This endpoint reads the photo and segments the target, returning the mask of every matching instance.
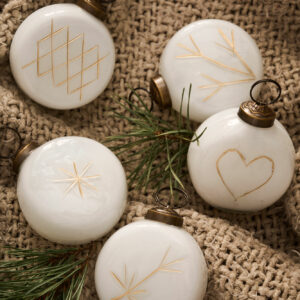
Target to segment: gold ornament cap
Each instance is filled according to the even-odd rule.
[[[187,193],[181,189],[179,188],[174,187],[173,186],[172,191],[170,187],[163,187],[155,193],[154,197],[155,197],[156,202],[160,204],[160,207],[155,207],[149,210],[148,211],[145,217],[147,219],[152,220],[179,227],[182,227],[183,223],[183,217],[182,217],[173,209],[167,205],[163,203],[164,202],[160,200],[159,195],[162,191],[166,190],[170,190],[172,195],[174,190],[180,193],[184,196],[184,201],[183,205],[179,206],[181,207],[185,206],[188,202],[189,198]]]
[[[148,211],[145,217],[146,219],[161,222],[166,224],[175,226],[180,227],[182,227],[183,223],[183,217],[180,216],[177,212],[170,208],[164,208],[156,207],[149,210]]]
[[[17,153],[14,159],[13,163],[13,167],[16,172],[18,171],[20,166],[25,159],[29,156],[32,151],[38,147],[38,145],[34,142],[30,142],[30,143],[22,147]]]
[[[102,5],[101,5],[99,0],[77,0],[77,5],[84,9],[96,17],[102,19],[106,16],[106,14]]]
[[[276,113],[267,105],[276,102],[280,98],[281,92],[281,88],[279,84],[275,81],[271,79],[264,79],[255,82],[252,86],[250,90],[250,96],[252,100],[246,101],[241,104],[238,112],[238,116],[244,121],[249,124],[253,126],[263,128],[267,128],[272,127],[276,118]],[[278,93],[278,96],[268,104],[254,99],[252,93],[255,86],[262,83],[266,83],[267,81],[276,85]]]
[[[172,104],[170,94],[167,86],[162,76],[159,75],[152,78],[151,77],[150,84],[150,95],[153,101],[154,101],[158,104],[160,108],[167,108],[172,106]]]

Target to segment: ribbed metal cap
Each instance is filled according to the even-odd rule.
[[[171,107],[172,104],[168,88],[163,78],[159,75],[154,77],[150,80],[150,95],[153,100],[154,101],[158,104],[160,108],[166,108]]]
[[[168,208],[162,208],[156,207],[149,210],[148,211],[145,217],[147,219],[156,221],[179,227],[182,227],[183,223],[183,219],[177,212],[172,209]]]
[[[265,128],[272,127],[274,123],[276,117],[275,113],[269,106],[265,105],[259,105],[254,102],[250,100],[249,101],[243,102],[240,106],[238,113],[238,115],[242,120],[251,125],[258,127]]]
[[[77,5],[81,7],[98,18],[103,19],[105,16],[106,15],[103,7],[100,3],[100,1],[94,0],[77,0]]]
[[[251,125],[258,127],[265,128],[272,127],[276,118],[276,114],[268,105],[273,103],[279,100],[281,95],[281,88],[278,82],[274,80],[270,79],[263,79],[255,82],[252,86],[250,90],[250,97],[253,101],[247,101],[242,103],[239,108],[238,115],[242,120]],[[273,98],[269,97],[264,101],[261,101],[254,98],[252,92],[256,86],[264,83],[271,83],[276,86],[277,92],[277,97]]]
[[[20,166],[25,159],[29,156],[32,151],[38,147],[38,146],[35,142],[31,142],[20,149],[16,155],[16,156],[13,162],[13,167],[16,172],[18,171]]]

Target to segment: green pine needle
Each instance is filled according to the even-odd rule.
[[[186,163],[188,150],[190,142],[198,141],[205,130],[197,137],[192,129],[189,117],[189,107],[191,91],[191,85],[188,94],[187,113],[187,117],[184,121],[181,114],[185,91],[183,89],[180,111],[180,113],[175,113],[175,122],[166,121],[154,115],[149,109],[140,96],[135,93],[138,101],[136,105],[125,98],[118,99],[119,103],[125,110],[127,114],[114,113],[115,117],[119,119],[128,121],[132,126],[131,131],[121,134],[108,137],[104,142],[115,142],[118,144],[109,148],[118,155],[127,154],[124,164],[135,164],[129,175],[129,187],[135,186],[140,190],[145,190],[150,186],[153,188],[159,188],[164,184],[168,183],[172,192],[173,187],[180,187],[185,189],[181,179]]]
[[[51,249],[39,250],[33,250],[17,249],[7,248],[8,255],[13,258],[12,260],[0,261],[0,300],[32,300],[36,299],[51,300],[55,299],[64,300],[79,300],[81,295],[85,280],[87,271],[87,258],[77,258],[82,249],[71,248],[50,250]]]

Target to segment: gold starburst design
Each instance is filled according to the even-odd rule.
[[[139,288],[143,283],[152,277],[159,272],[165,272],[182,273],[182,271],[169,267],[184,260],[182,259],[177,259],[172,261],[166,262],[170,250],[170,246],[166,251],[159,265],[152,270],[151,272],[138,282],[135,281],[135,274],[132,275],[129,281],[127,267],[125,264],[124,273],[124,279],[122,280],[113,272],[111,272],[113,277],[124,290],[122,294],[116,297],[111,298],[111,300],[119,300],[124,299],[133,300],[137,300],[136,295],[143,294],[147,290]]]
[[[73,37],[70,37],[70,30],[68,25],[55,30],[53,20],[51,20],[50,33],[46,35],[37,41],[36,50],[36,58],[22,67],[22,69],[25,69],[32,65],[36,64],[37,77],[42,77],[48,74],[51,74],[52,83],[54,87],[59,87],[66,84],[67,95],[79,92],[81,101],[83,97],[83,89],[99,79],[100,75],[100,62],[107,56],[101,57],[100,56],[99,44],[85,50],[85,37],[84,32]],[[85,73],[93,69],[95,69],[95,77],[87,82],[84,77]],[[62,71],[64,68],[66,72],[66,76],[62,76]],[[71,73],[71,68],[79,71]],[[70,53],[72,49],[73,57]]]
[[[187,54],[176,56],[176,58],[181,59],[198,59],[200,58],[205,60],[212,64],[213,64],[224,70],[227,70],[240,75],[242,77],[238,80],[228,81],[221,81],[214,78],[206,74],[202,74],[202,78],[203,77],[212,82],[212,84],[204,85],[197,87],[203,89],[214,89],[211,93],[202,100],[204,102],[208,100],[222,89],[227,86],[236,85],[253,81],[256,79],[254,72],[238,52],[236,46],[234,34],[233,29],[231,32],[231,37],[227,37],[221,29],[217,30],[225,43],[226,46],[217,42],[216,41],[216,45],[226,50],[238,59],[240,63],[243,68],[242,70],[238,68],[228,65],[206,55],[202,53],[202,52],[195,41],[191,35],[189,37],[191,43],[194,49],[188,47],[182,44],[178,44],[179,47],[190,53]],[[226,74],[224,74],[224,78],[226,78]]]
[[[91,163],[88,163],[83,169],[81,173],[78,172],[77,164],[74,161],[73,164],[74,173],[70,172],[69,171],[62,168],[59,169],[63,172],[63,173],[69,177],[70,178],[60,179],[54,180],[54,182],[63,182],[70,183],[70,184],[65,191],[66,195],[67,194],[77,186],[81,197],[84,197],[83,189],[83,185],[84,186],[91,189],[96,190],[98,189],[87,181],[100,177],[100,175],[86,176],[85,175],[91,166]]]

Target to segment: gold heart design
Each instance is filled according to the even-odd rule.
[[[220,178],[222,182],[228,191],[236,201],[241,198],[259,189],[270,181],[274,173],[275,164],[273,160],[269,157],[265,155],[259,156],[253,159],[249,162],[247,163],[245,158],[243,154],[238,150],[233,148],[234,149],[229,149],[222,153],[217,160],[216,165],[217,171]],[[250,166],[253,163],[261,159],[266,159],[271,162],[272,166],[272,172],[270,176],[262,183],[256,187],[238,196],[235,196],[234,194],[226,183],[222,175],[219,167],[219,163],[222,158],[230,152],[234,152],[238,154],[245,166],[246,167]]]

